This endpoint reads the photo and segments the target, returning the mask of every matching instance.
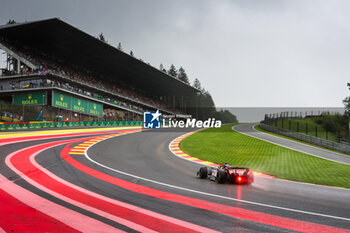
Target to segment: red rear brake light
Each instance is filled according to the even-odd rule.
[[[237,177],[237,182],[240,183],[241,183],[242,179],[242,177],[240,176]]]

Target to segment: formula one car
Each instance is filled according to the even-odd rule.
[[[208,178],[213,181],[215,181],[218,183],[225,183],[246,184],[250,184],[255,181],[254,180],[254,176],[253,172],[248,169],[250,168],[238,167],[232,167],[226,163],[223,165],[221,165],[215,168],[211,167],[201,167],[197,173],[197,177],[198,176],[203,179]]]

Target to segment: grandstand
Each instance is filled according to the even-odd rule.
[[[0,49],[6,53],[7,58],[6,67],[0,70],[0,105],[9,104],[28,108],[30,106],[36,114],[32,115],[11,117],[20,120],[30,120],[43,109],[42,119],[54,120],[59,116],[66,120],[141,120],[143,111],[156,110],[169,114],[189,113],[193,98],[197,94],[198,90],[183,82],[141,61],[94,37],[56,18],[39,21],[4,25],[0,27]],[[4,109],[0,108],[0,114],[4,116]]]

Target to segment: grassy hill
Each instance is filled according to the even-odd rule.
[[[336,136],[335,133],[327,131],[322,124],[316,123],[317,122],[316,118],[304,118],[298,119],[290,118],[286,118],[284,119],[279,119],[277,120],[277,124],[276,126],[274,122],[272,126],[275,126],[293,131],[298,132],[317,137],[324,139],[333,141],[337,142],[339,141]]]

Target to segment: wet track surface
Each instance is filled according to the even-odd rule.
[[[140,185],[171,193],[225,205],[254,211],[258,217],[262,213],[315,223],[347,229],[350,229],[350,190],[339,189],[291,182],[261,177],[257,177],[253,185],[218,184],[208,180],[202,180],[196,177],[196,171],[202,166],[174,156],[168,147],[170,142],[175,138],[186,133],[183,131],[156,130],[135,133],[107,139],[96,144],[86,151],[91,160],[82,155],[71,156],[77,161],[100,172]],[[236,218],[213,211],[207,210],[152,196],[129,190],[96,178],[77,169],[61,158],[60,154],[65,145],[61,145],[41,152],[37,155],[36,160],[39,164],[57,176],[73,184],[106,197],[139,207],[177,219],[223,232],[289,232],[289,230],[240,218]],[[50,139],[31,142],[16,143],[3,146],[0,154],[1,164],[1,174],[11,179],[21,186],[47,199],[119,229],[130,232],[134,230],[92,212],[68,203],[40,190],[22,179],[5,165],[4,160],[9,153],[28,146],[54,140]]]
[[[168,149],[168,145],[177,133],[171,132],[145,132],[112,139],[99,143],[87,152],[92,159],[109,167],[142,177],[164,183],[217,195],[245,200],[288,208],[344,217],[350,217],[350,190],[331,189],[318,186],[303,185],[296,183],[287,183],[283,181],[276,181],[272,182],[270,178],[257,178],[254,184],[249,186],[243,185],[243,186],[227,184],[217,184],[208,180],[203,180],[199,179],[195,176],[196,172],[201,166],[175,157]],[[204,195],[195,195],[195,197],[203,199],[236,206],[240,207],[297,219],[317,222],[322,224],[327,223],[337,226],[342,223],[344,227],[349,227],[350,222],[345,221],[341,221],[308,215],[250,204],[242,203],[215,198]],[[185,195],[194,195],[189,192],[171,189],[171,191]],[[147,185],[168,190],[165,187],[145,182],[146,186]],[[342,197],[336,196],[332,196],[333,192],[338,193]],[[125,179],[136,180],[133,178],[123,177]],[[313,189],[308,194],[306,189]],[[285,192],[284,187],[289,187]],[[291,187],[295,191],[291,192]]]

